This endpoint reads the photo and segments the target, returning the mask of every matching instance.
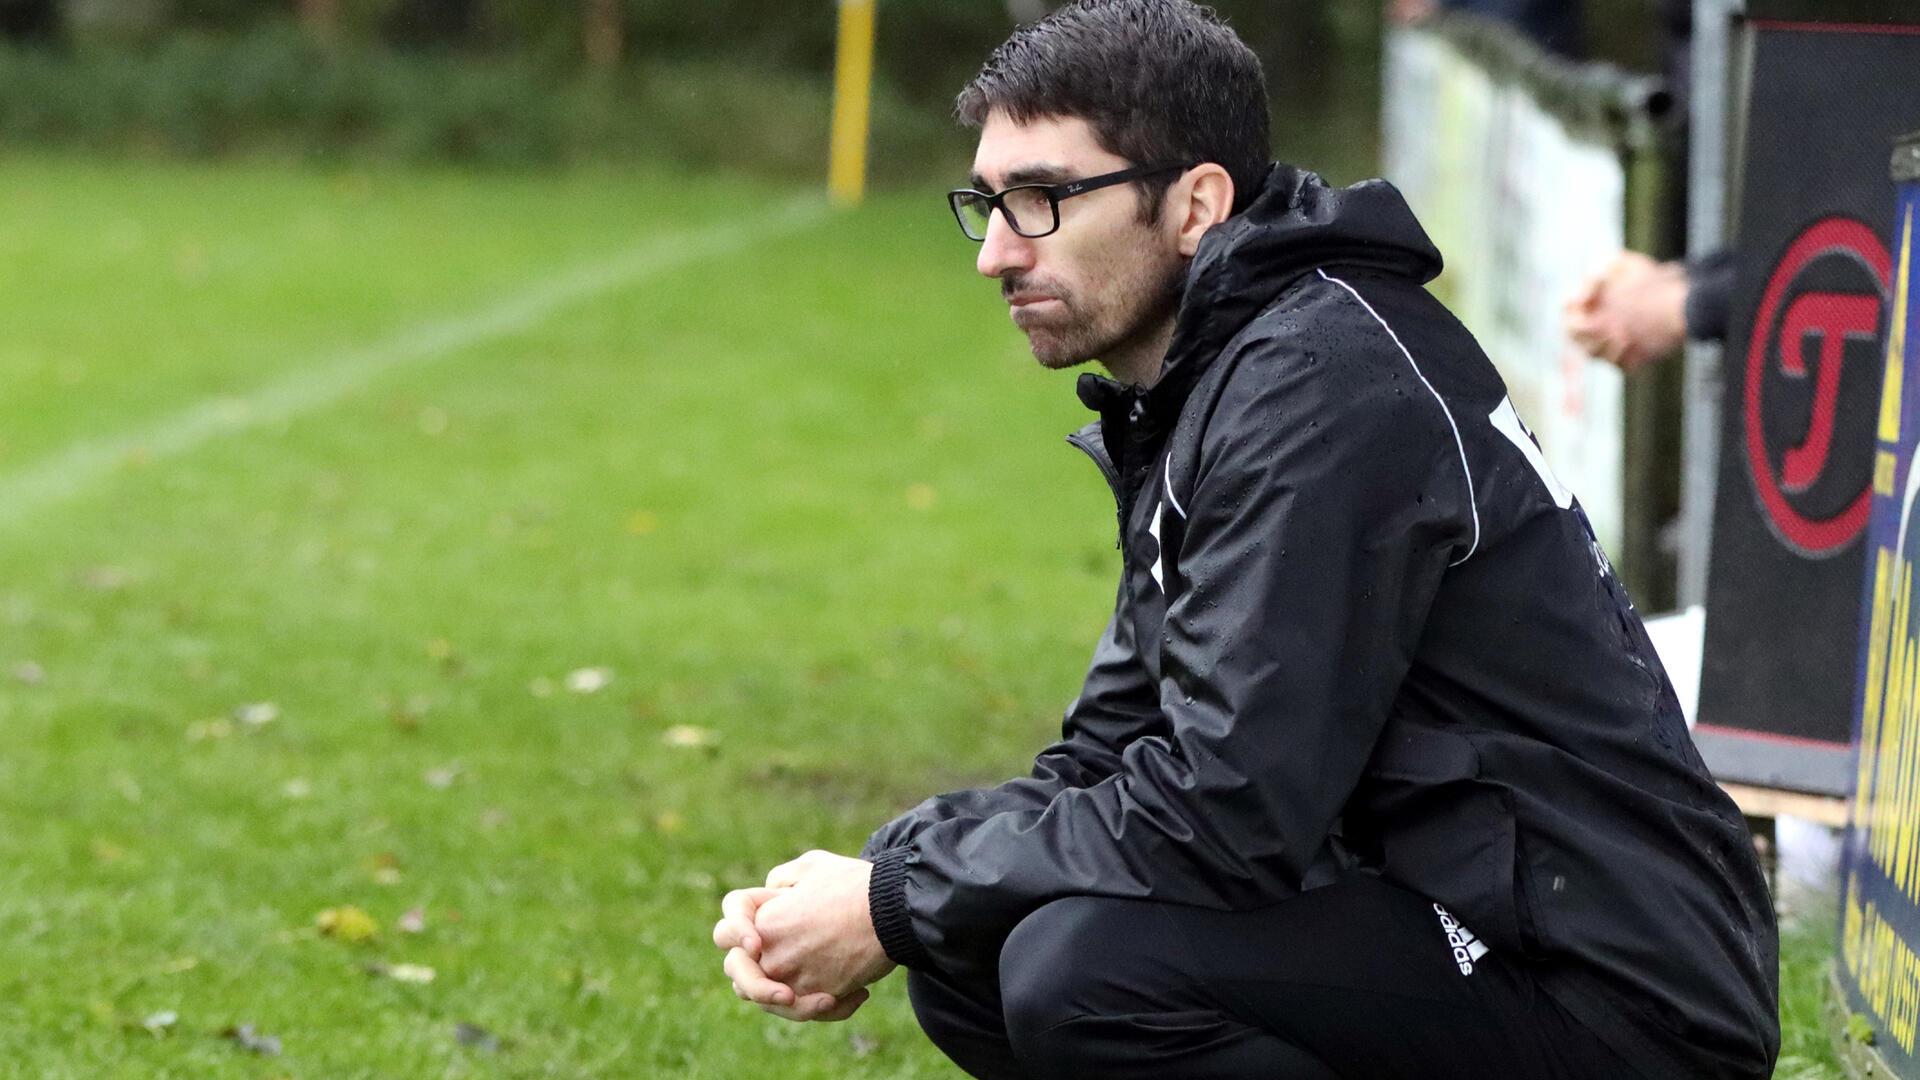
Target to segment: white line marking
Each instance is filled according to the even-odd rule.
[[[1343,288],[1350,293],[1386,332],[1409,362],[1422,382],[1442,408],[1454,436],[1467,482],[1470,507],[1473,515],[1474,539],[1467,554],[1449,565],[1456,566],[1465,562],[1476,552],[1480,537],[1480,524],[1474,492],[1474,484],[1460,432],[1449,407],[1425,376],[1407,348],[1390,326],[1358,292],[1355,288],[1343,280],[1330,276],[1322,269],[1316,269],[1322,278]]]
[[[1172,488],[1170,471],[1171,463],[1171,454],[1169,453],[1166,462],[1166,467],[1164,477],[1164,484],[1167,500],[1184,521],[1188,518],[1188,514],[1180,505],[1175,496]]]
[[[536,326],[562,310],[701,259],[731,253],[751,243],[795,232],[824,218],[828,208],[815,197],[790,202],[767,215],[695,233],[665,237],[614,256],[562,272],[469,313],[419,324],[375,343],[326,356],[248,394],[203,400],[131,432],[85,439],[0,478],[0,524],[11,524],[113,475],[134,457],[155,461],[185,454],[216,438],[299,416],[331,405],[378,378],[400,370],[419,367]]]

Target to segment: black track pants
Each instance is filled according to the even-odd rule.
[[[971,1075],[983,1078],[1297,1078],[1359,1080],[1471,1078],[1581,1078],[1629,1080],[1639,1075],[1537,987],[1525,966],[1468,944],[1457,954],[1436,905],[1369,875],[1356,875],[1260,911],[1218,912],[1145,901],[1076,897],[1050,903],[1021,922],[1004,945],[997,986],[962,984],[938,973],[910,972],[908,990],[919,1021],[935,1044]]]

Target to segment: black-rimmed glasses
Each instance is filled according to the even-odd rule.
[[[951,210],[966,236],[974,241],[985,241],[992,211],[997,207],[1015,233],[1026,238],[1044,237],[1058,230],[1060,224],[1059,204],[1062,200],[1103,188],[1168,172],[1183,171],[1191,166],[1160,165],[1136,167],[1097,176],[1050,185],[1040,184],[1016,185],[992,194],[971,189],[955,189],[948,196]]]

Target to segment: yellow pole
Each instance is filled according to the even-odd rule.
[[[840,205],[857,205],[864,195],[875,33],[875,0],[839,0],[839,26],[829,184],[833,200]]]

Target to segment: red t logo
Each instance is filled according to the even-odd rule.
[[[1807,493],[1831,466],[1847,339],[1876,336],[1884,297],[1890,287],[1891,257],[1885,244],[1866,224],[1837,215],[1816,222],[1793,241],[1768,280],[1751,329],[1744,384],[1746,450],[1751,479],[1773,529],[1790,546],[1809,556],[1818,556],[1839,549],[1860,534],[1866,525],[1871,501],[1870,483],[1864,483],[1836,515],[1814,520],[1790,502],[1787,496]],[[1782,453],[1777,475],[1768,443],[1763,401],[1767,375],[1776,346],[1780,373],[1792,380],[1813,379],[1812,408],[1804,439]],[[1814,263],[1828,256],[1850,258],[1871,275],[1877,293],[1844,293],[1808,290],[1786,303],[1794,285]],[[1808,371],[1807,338],[1818,337],[1817,371]]]

